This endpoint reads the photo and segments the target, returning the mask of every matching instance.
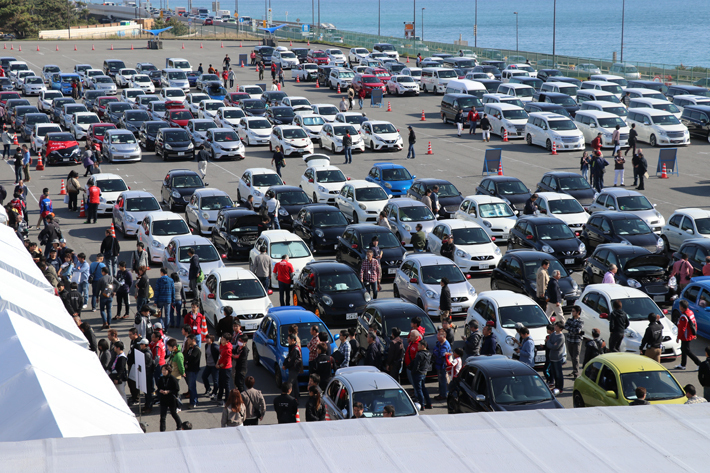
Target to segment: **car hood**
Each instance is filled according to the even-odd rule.
[[[139,223],[143,221],[146,216],[150,213],[154,212],[156,211],[136,212],[132,212],[128,211],[124,214],[129,215],[135,218],[137,223]]]
[[[406,252],[405,248],[400,246],[401,247],[389,248],[385,248],[381,249],[382,256],[381,261],[382,262],[392,266],[392,262],[399,261],[401,262]]]
[[[544,409],[558,409],[564,407],[554,398],[551,400],[533,404],[514,405],[506,404],[495,404],[491,407],[496,411],[505,411],[509,412],[514,411],[535,410]]]
[[[578,200],[580,204],[584,206],[588,206],[592,204],[596,191],[592,188],[587,189],[563,191],[559,191],[569,195],[573,197]]]
[[[348,182],[346,181],[342,182],[336,182],[324,183],[318,182],[314,183],[315,185],[324,187],[328,190],[339,190]]]
[[[568,225],[578,227],[587,223],[590,215],[585,212],[579,212],[581,213],[567,214],[547,214],[562,221]]]
[[[323,125],[303,125],[302,127],[305,129],[309,132],[314,134],[318,134],[322,131]]]
[[[366,303],[364,295],[366,291],[363,289],[350,291],[329,293],[321,293],[324,295],[326,294],[332,298],[333,302],[333,308],[348,311],[350,308],[352,312],[361,312]]]
[[[395,189],[405,193],[411,188],[413,181],[414,180],[406,180],[404,181],[381,181],[384,183],[388,183],[391,185],[391,189]],[[385,191],[389,190],[385,185]]]
[[[625,270],[636,268],[644,266],[656,266],[664,269],[668,267],[670,260],[667,256],[660,254],[647,254],[645,255],[641,255],[631,259],[623,266]]]
[[[645,248],[654,253],[655,253],[656,249],[656,245],[658,238],[654,233],[648,233],[650,234],[636,235],[616,235],[617,240],[625,239],[630,243],[635,246],[640,246]]]
[[[174,142],[166,143],[170,145],[173,150],[177,149],[178,150],[187,149],[191,143],[191,141],[185,141],[181,142]]]
[[[544,245],[546,244],[553,248],[556,252],[560,252],[577,251],[579,247],[580,241],[576,238],[569,238],[571,239],[559,240],[539,240],[540,245]]]
[[[373,133],[373,137],[374,136],[382,140],[393,141],[401,139],[401,137],[399,133]]]
[[[463,200],[463,197],[459,195],[460,196],[440,197],[439,198],[440,207],[446,208],[451,206],[455,206],[457,210]]]
[[[344,226],[322,227],[318,227],[317,229],[322,231],[326,239],[331,240],[335,240],[342,235],[348,225],[342,225]]]
[[[492,255],[495,257],[500,255],[496,255],[495,250],[499,247],[493,242],[481,244],[463,245],[455,245],[457,249],[463,251],[467,253],[471,256]]]
[[[232,141],[228,142],[218,142],[214,143],[217,144],[223,149],[238,149],[242,146],[241,141]]]
[[[468,297],[469,301],[476,298],[476,296],[469,293],[469,288],[472,287],[468,282],[464,281],[459,283],[450,283],[448,287],[452,298],[461,297]],[[441,294],[441,290],[442,288],[440,284],[422,284],[422,289],[429,290],[439,295]]]
[[[579,287],[570,275],[565,277],[561,277],[558,281],[558,284],[563,295],[574,293],[578,292]]]
[[[220,259],[215,261],[207,262],[200,261],[200,266],[201,270],[206,274],[207,274],[213,270],[223,268],[226,266]],[[181,262],[177,262],[178,269],[184,269],[185,271],[189,271],[190,263],[188,262],[183,263]]]
[[[176,191],[183,197],[187,196],[191,196],[198,188],[181,188],[177,189],[172,187],[171,192]]]
[[[223,306],[228,307],[226,306],[232,307],[234,316],[249,314],[261,314],[265,315],[270,304],[271,304],[267,296],[262,298],[245,300],[235,300],[237,301],[219,299]]]
[[[274,123],[281,124],[290,124],[292,123],[295,116],[291,116],[287,117],[284,116],[280,117],[273,117],[272,119]],[[291,140],[283,140],[286,141],[293,141]]]
[[[138,143],[134,143],[130,144],[113,144],[110,146],[114,148],[118,151],[133,151],[139,146]]]

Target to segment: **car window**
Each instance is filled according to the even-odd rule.
[[[670,226],[677,227],[675,228],[679,227],[683,216],[681,214],[677,214],[673,216],[669,219],[668,225]]]
[[[585,376],[591,380],[592,382],[596,382],[600,370],[602,366],[602,362],[595,362],[588,365],[584,372]]]
[[[598,311],[598,313],[602,314],[604,313],[609,314],[609,305],[607,299],[602,295],[600,295],[599,298],[597,307]]]
[[[475,380],[474,390],[478,394],[485,396],[489,395],[488,394],[487,384],[486,379],[483,373],[479,372]]]
[[[519,261],[515,259],[511,259],[509,266],[508,264],[509,272],[511,273],[515,276],[521,278],[523,274],[521,266]]]
[[[337,399],[337,397],[336,397],[341,386],[341,384],[339,380],[334,380],[328,387],[327,395],[333,400]]]
[[[601,223],[601,228],[604,233],[610,233],[611,231],[611,226],[609,222],[605,219],[603,219]]]
[[[681,230],[685,231],[689,230],[694,231],[694,227],[692,219],[689,217],[685,217],[681,225]]]
[[[598,384],[600,388],[604,391],[612,391],[618,395],[618,388],[616,379],[613,371],[607,366],[603,366],[599,377]]]
[[[589,292],[583,297],[582,303],[584,304],[592,310],[598,312],[598,306],[599,294],[595,292]]]

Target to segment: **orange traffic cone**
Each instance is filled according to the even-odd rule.
[[[425,111],[423,110],[422,109],[421,121],[426,121],[425,115]]]
[[[300,79],[298,78],[301,76],[297,76],[296,78],[296,82],[299,83],[300,83]]]
[[[183,42],[182,44],[182,48],[180,48],[184,50],[185,48],[184,43]]]
[[[408,55],[407,57],[407,61],[405,62],[409,63],[410,62],[409,57]]]
[[[497,175],[502,176],[503,176],[503,174],[502,161],[499,161],[499,164],[498,171]]]
[[[342,93],[341,92],[340,84],[338,84],[337,91],[338,94]]]
[[[58,45],[56,45],[55,51],[59,52],[57,51],[59,51]]]
[[[44,164],[43,166],[42,156],[40,152],[38,155],[38,159],[37,164],[35,169],[36,171],[40,171],[44,170]]]
[[[18,138],[17,140],[17,135],[15,132],[13,135],[13,145],[19,145]]]
[[[200,49],[203,49],[203,45],[201,41],[200,45]]]
[[[223,42],[221,42],[221,48],[224,48]]]
[[[19,45],[19,52],[23,51],[22,50],[21,45]]]
[[[663,163],[661,179],[667,179],[669,178],[667,172],[666,163]]]
[[[95,49],[95,47],[93,43],[92,45],[92,51],[96,50]]]
[[[86,217],[85,206],[84,200],[82,199],[81,201],[79,217],[81,218],[85,218]]]
[[[240,67],[243,68],[244,67],[244,63],[242,60],[240,63]]]
[[[310,46],[310,42],[308,39],[307,45]]]
[[[39,45],[37,45],[37,50],[39,53],[40,50]]]
[[[326,409],[325,412],[325,421],[331,421],[331,420],[328,409]]]
[[[115,230],[114,225],[114,223],[111,223],[111,227],[110,228],[111,232],[111,236],[114,238],[116,238]]]
[[[392,111],[391,106],[390,100],[389,102],[388,100],[388,105],[387,112],[391,112]]]
[[[300,414],[297,410],[296,415],[296,423],[300,423]]]
[[[433,154],[431,142],[429,140],[428,145],[428,149],[426,154],[428,155],[432,155]]]
[[[242,41],[240,41],[240,46],[239,46],[241,49],[242,45]]]
[[[65,185],[65,183],[63,179],[61,181],[61,187],[59,195],[67,195]]]
[[[319,83],[318,79],[317,81],[316,79],[316,84],[315,86],[316,88],[320,88]]]
[[[112,50],[113,52],[114,48],[112,43],[111,46],[110,50]]]
[[[290,43],[290,47],[294,46],[293,45],[291,40]]]
[[[281,85],[282,84],[278,83],[277,84],[278,91],[281,91]]]
[[[133,44],[131,44],[131,50],[134,50]]]
[[[77,47],[78,46],[74,45],[74,51],[77,51]]]
[[[558,154],[556,148],[556,144],[553,140],[552,144],[552,148],[551,155],[556,155]]]
[[[504,130],[503,138],[503,142],[506,142],[510,141],[508,139],[508,134],[507,130]]]
[[[14,50],[14,44],[11,43],[11,50]]]
[[[5,51],[7,49],[6,44],[5,42],[4,47]]]

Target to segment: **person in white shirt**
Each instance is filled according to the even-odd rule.
[[[272,229],[280,229],[279,214],[280,203],[273,192],[274,191],[269,191],[266,202],[268,215],[271,220]]]

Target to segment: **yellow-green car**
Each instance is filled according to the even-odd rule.
[[[644,387],[647,391],[646,400],[653,404],[684,404],[687,399],[682,388],[674,377],[665,367],[648,357],[629,353],[608,353],[594,358],[588,362],[583,371],[582,375],[575,380],[573,398],[574,407],[597,406],[613,406],[628,405],[636,399],[635,388]]]

